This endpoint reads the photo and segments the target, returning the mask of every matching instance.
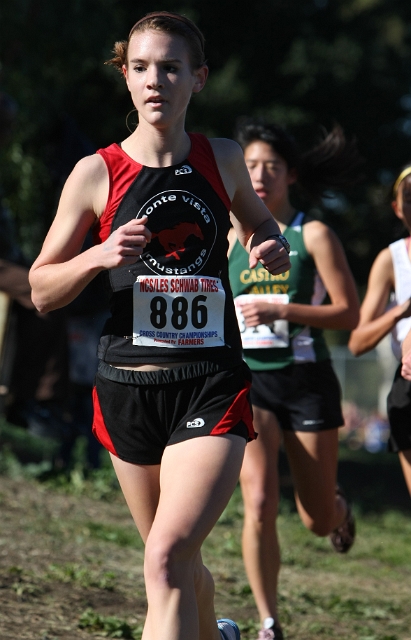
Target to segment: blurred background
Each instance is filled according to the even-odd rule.
[[[126,39],[132,24],[149,11],[165,9],[183,13],[194,20],[205,35],[210,76],[205,91],[193,97],[188,116],[188,129],[212,136],[233,137],[236,120],[243,116],[261,116],[286,126],[305,149],[321,134],[321,127],[329,128],[337,121],[349,137],[355,137],[365,161],[364,179],[348,192],[331,194],[310,212],[330,225],[341,239],[362,298],[372,262],[381,249],[404,233],[390,206],[390,188],[402,165],[411,159],[411,3],[407,0],[255,0],[247,6],[232,0],[141,1],[121,0],[67,0],[63,3],[46,0],[15,0],[0,4],[0,94],[7,103],[9,135],[0,140],[0,202],[7,224],[13,228],[14,241],[28,266],[36,256],[55,212],[63,183],[78,159],[128,135],[125,118],[133,107],[124,82],[115,70],[104,65],[116,40]],[[385,340],[378,349],[356,360],[346,351],[347,334],[332,332],[328,337],[347,409],[354,423],[385,414],[385,398],[395,366]]]

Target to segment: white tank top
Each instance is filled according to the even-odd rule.
[[[411,264],[405,239],[401,239],[389,245],[394,270],[395,290],[395,304],[401,304],[411,297]],[[411,317],[400,320],[391,331],[391,346],[395,357],[401,362],[401,345],[411,327]]]

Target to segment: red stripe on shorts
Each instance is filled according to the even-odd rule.
[[[111,439],[106,427],[102,413],[96,387],[94,387],[92,392],[94,413],[93,418],[92,432],[99,442],[110,452],[118,457],[117,453]]]
[[[250,440],[254,440],[256,436],[253,425],[253,420],[248,394],[251,387],[251,382],[246,382],[245,388],[241,390],[221,420],[213,429],[210,435],[219,435],[227,433],[242,420],[247,427]]]

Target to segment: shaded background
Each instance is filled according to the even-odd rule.
[[[354,134],[366,163],[366,179],[349,193],[325,200],[313,213],[333,227],[341,238],[360,291],[364,289],[371,263],[381,248],[404,233],[389,207],[389,187],[400,166],[411,158],[411,1],[402,0],[255,0],[246,7],[234,0],[132,2],[128,0],[69,0],[63,3],[52,0],[15,0],[0,4],[0,90],[13,97],[18,112],[10,142],[0,150],[0,179],[3,201],[16,221],[20,244],[30,259],[35,258],[55,210],[62,185],[77,158],[129,135],[124,122],[132,105],[122,78],[114,69],[103,65],[115,41],[126,38],[132,24],[149,10],[165,9],[178,11],[194,19],[205,34],[210,77],[204,92],[194,97],[189,110],[188,129],[232,138],[237,117],[261,114],[291,128],[304,149],[318,137],[321,124],[329,128],[337,120],[349,136]]]
[[[205,34],[210,76],[204,91],[193,97],[188,114],[188,129],[212,136],[233,137],[236,119],[243,116],[263,116],[287,126],[305,149],[317,139],[323,125],[328,128],[338,121],[349,136],[355,136],[365,161],[365,180],[348,192],[328,198],[310,212],[333,227],[343,243],[361,296],[365,288],[369,269],[379,250],[405,233],[390,207],[390,187],[403,164],[411,160],[411,0],[255,0],[246,7],[237,0],[146,1],[116,0],[67,0],[63,4],[54,0],[3,0],[0,4],[0,90],[13,98],[16,115],[11,137],[0,149],[0,200],[14,220],[19,242],[29,262],[36,257],[56,209],[61,188],[77,159],[128,135],[125,122],[132,105],[124,81],[115,70],[104,65],[115,41],[126,38],[131,26],[148,11],[165,9],[181,12],[195,20]],[[368,456],[368,467],[358,446],[341,465],[344,484],[353,493],[361,471],[364,503],[393,504],[393,494],[409,507],[409,500],[396,457]],[[345,396],[368,412],[377,406],[378,389],[385,380],[384,399],[392,378],[392,370],[382,377],[375,352],[355,361],[347,360],[345,346],[347,334],[334,332],[331,338],[337,349],[332,354]],[[386,503],[381,500],[383,485],[391,491]],[[381,474],[382,461],[387,465]]]

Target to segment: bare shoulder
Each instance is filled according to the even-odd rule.
[[[238,158],[240,161],[243,157],[243,153],[241,148],[239,144],[232,139],[222,138],[210,138],[209,141],[212,147],[215,156],[217,161],[232,161]]]
[[[104,160],[100,154],[95,154],[84,157],[78,161],[69,177],[72,181],[76,180],[80,181],[96,183],[103,181],[108,178],[108,172],[106,164]]]
[[[249,175],[244,160],[243,152],[239,144],[231,139],[221,138],[212,138],[210,141],[219,171],[227,192],[232,201],[235,194],[242,190],[245,185],[249,183]]]
[[[391,254],[389,247],[387,247],[381,251],[376,257],[374,261],[371,269],[374,273],[378,273],[382,276],[391,276],[393,273],[393,266]]]
[[[318,220],[312,220],[303,225],[303,234],[304,240],[307,250],[310,254],[314,254],[319,248],[327,246],[332,246],[336,244],[341,244],[336,234],[329,226]]]
[[[67,180],[64,187],[60,203],[60,206],[64,207],[66,203],[71,207],[75,207],[84,210],[93,211],[98,218],[104,211],[106,205],[109,191],[109,178],[107,166],[103,158],[98,153],[85,157],[78,161]]]

